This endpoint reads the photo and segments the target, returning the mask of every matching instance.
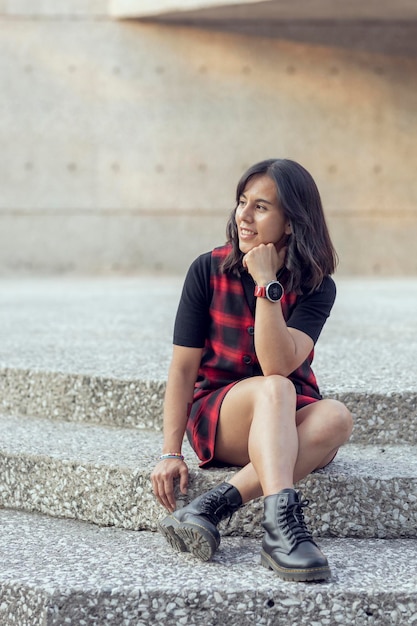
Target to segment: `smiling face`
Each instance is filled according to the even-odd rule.
[[[245,254],[258,245],[272,243],[276,244],[278,250],[288,234],[292,233],[289,221],[285,219],[283,212],[279,204],[275,182],[268,175],[257,175],[249,179],[239,199],[235,214],[235,219],[237,225],[240,251]]]

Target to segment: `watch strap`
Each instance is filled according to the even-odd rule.
[[[254,293],[255,297],[266,297],[266,286],[264,286],[256,285],[255,288]]]

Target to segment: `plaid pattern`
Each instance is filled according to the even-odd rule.
[[[211,278],[212,298],[210,306],[210,326],[209,335],[206,340],[187,425],[187,436],[193,448],[201,461],[200,467],[212,465],[217,425],[222,402],[226,394],[236,382],[249,377],[263,375],[254,349],[254,316],[246,299],[240,276],[229,273],[225,274],[220,271],[219,266],[231,249],[228,245],[213,250],[211,260]],[[296,389],[297,395],[297,409],[321,398],[311,364],[314,354],[313,349],[305,362],[289,376]],[[284,295],[281,301],[284,318],[288,319],[297,301],[297,294],[289,293]]]

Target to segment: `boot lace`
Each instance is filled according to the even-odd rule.
[[[230,513],[228,524],[229,524],[234,511],[226,497],[217,493],[208,493],[200,503],[199,507],[201,511],[201,514],[208,518],[210,522],[217,526],[223,518],[224,519]]]
[[[305,500],[291,504],[287,509],[286,521],[290,532],[295,540],[297,544],[305,541],[313,541],[312,534],[308,529],[304,517],[303,508],[308,507],[309,501],[305,499]]]

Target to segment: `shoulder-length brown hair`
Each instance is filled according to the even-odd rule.
[[[242,254],[239,248],[238,232],[235,217],[235,213],[241,196],[251,178],[258,175],[267,175],[275,182],[279,204],[284,214],[285,219],[289,221],[291,226],[291,234],[288,238],[285,265],[286,271],[282,277],[286,290],[300,293],[305,290],[312,291],[319,287],[324,277],[333,273],[337,264],[337,255],[330,238],[318,189],[312,177],[306,169],[296,162],[288,159],[268,159],[252,166],[243,174],[237,186],[236,195],[236,205],[229,217],[226,229],[227,243],[232,245],[231,251],[223,263],[222,268],[224,272],[240,270]]]

